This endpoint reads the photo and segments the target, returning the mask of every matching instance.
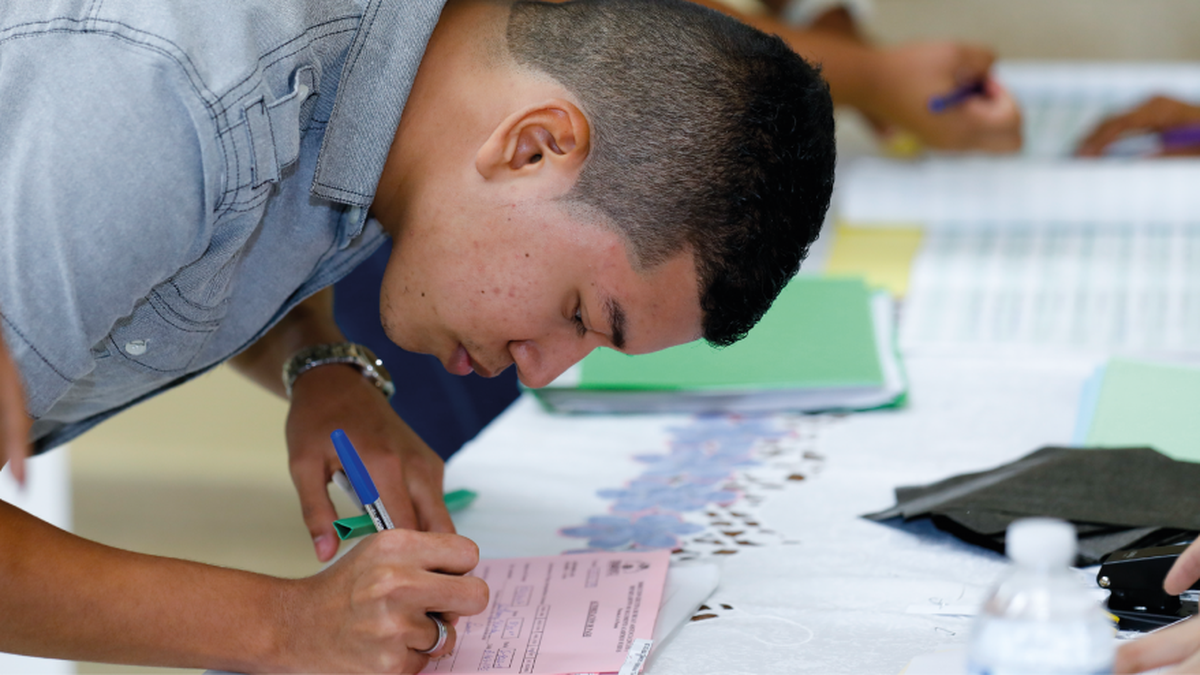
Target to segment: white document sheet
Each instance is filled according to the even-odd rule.
[[[980,230],[934,230],[927,233],[923,248],[916,258],[901,322],[901,346],[906,350],[942,350],[965,347],[1058,349],[1076,352],[1154,355],[1200,355],[1200,225],[1147,223],[1106,228],[1048,223],[1040,226],[1014,226]]]

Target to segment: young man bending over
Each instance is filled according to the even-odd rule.
[[[25,455],[65,442],[108,416],[227,360],[291,401],[286,430],[290,468],[319,558],[329,560],[337,549],[326,486],[338,463],[328,433],[342,427],[359,448],[399,529],[370,537],[330,568],[308,579],[287,580],[116,550],[72,536],[0,502],[0,650],[72,659],[248,671],[415,671],[424,666],[441,622],[485,608],[486,586],[470,576],[478,550],[456,534],[441,500],[441,463],[391,410],[374,375],[333,324],[325,289],[390,236],[395,246],[382,283],[381,318],[390,338],[406,349],[434,354],[450,372],[494,374],[514,364],[525,384],[542,386],[598,346],[640,354],[702,337],[722,345],[737,340],[757,321],[802,261],[829,204],[834,157],[831,100],[818,74],[782,43],[708,10],[679,1],[594,0],[564,3],[410,0],[211,0],[207,3],[60,0],[0,8],[0,308],[6,349],[0,349],[0,431],[5,455],[19,477]]]

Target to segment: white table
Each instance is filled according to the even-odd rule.
[[[1003,565],[1002,556],[961,542],[923,522],[898,528],[858,517],[893,504],[894,486],[924,483],[1010,461],[1043,445],[1069,442],[1081,385],[1098,362],[1088,358],[1024,358],[1005,360],[915,357],[905,361],[911,380],[911,397],[905,409],[832,417],[775,416],[762,423],[792,433],[787,439],[755,446],[760,465],[738,468],[733,480],[743,489],[733,504],[684,513],[683,519],[704,529],[680,538],[686,554],[721,561],[721,585],[708,603],[710,618],[689,623],[651,660],[649,675],[845,673],[895,675],[915,656],[964,641],[970,618],[918,612],[978,602]],[[478,542],[485,557],[553,554],[585,547],[586,539],[563,536],[559,530],[608,513],[615,500],[599,497],[597,490],[621,487],[648,470],[634,455],[667,454],[672,429],[697,424],[689,417],[558,416],[543,411],[526,396],[449,462],[446,488],[470,487],[481,494],[473,506],[455,518],[460,532]]]

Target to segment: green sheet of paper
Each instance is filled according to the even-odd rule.
[[[800,277],[792,281],[780,295],[770,310],[745,339],[729,347],[716,349],[701,340],[651,354],[630,356],[608,349],[597,350],[584,359],[580,389],[715,389],[752,384],[761,388],[801,386],[817,387],[834,385],[879,386],[883,384],[869,305],[870,292],[861,279]]]
[[[533,391],[550,410],[578,413],[752,413],[787,410],[809,412],[833,410],[863,410],[902,404],[906,385],[894,344],[894,306],[887,293],[871,290],[861,278],[801,277],[789,283],[763,318],[743,340],[727,348],[713,348],[702,340],[651,354],[631,356],[607,349],[594,350],[576,367],[546,387]]]
[[[1092,421],[1084,443],[1090,446],[1139,446],[1148,445],[1177,460],[1200,462],[1200,368],[1115,359],[1105,369]]]

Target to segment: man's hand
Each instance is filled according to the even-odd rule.
[[[435,646],[438,629],[428,613],[438,614],[449,624],[458,616],[477,614],[487,608],[488,588],[480,578],[463,576],[478,564],[478,548],[460,535],[393,530],[365,537],[344,558],[317,575],[302,579],[282,579],[238,570],[125,551],[80,539],[0,500],[0,640],[0,651],[40,656],[139,665],[245,672],[418,672],[430,658],[418,652]],[[453,626],[448,625],[448,641],[434,656],[448,653],[455,645]]]
[[[9,466],[12,474],[19,484],[25,484],[25,459],[30,454],[29,433],[32,423],[26,412],[21,376],[13,362],[0,332],[0,455]]]
[[[341,466],[329,434],[341,427],[357,449],[372,476],[383,502],[397,528],[453,533],[454,527],[442,498],[443,461],[398,417],[380,391],[351,365],[333,364],[316,367],[302,373],[293,383],[286,431],[291,475],[299,495],[303,517],[313,539],[316,555],[322,563],[334,557],[339,544],[332,523],[337,517],[327,490],[333,474]],[[331,289],[326,289],[297,305],[284,319],[232,362],[237,369],[269,390],[285,395],[280,375],[283,363],[300,349],[317,344],[346,341],[333,320],[333,297]]]
[[[951,150],[983,150],[997,152],[1013,152],[1021,147],[1021,114],[1015,99],[989,74],[995,57],[985,48],[948,42],[906,44],[895,48],[874,50],[869,58],[864,86],[848,101],[874,121],[911,132],[930,148]],[[929,103],[932,98],[945,95],[960,87],[982,82],[983,91],[940,113],[931,112]]]
[[[1081,143],[1077,151],[1079,156],[1100,156],[1108,146],[1122,137],[1136,134],[1161,132],[1178,127],[1200,124],[1200,107],[1162,96],[1152,98],[1130,111],[1110,117],[1097,126]],[[1190,146],[1182,148],[1165,150],[1162,155],[1193,155],[1200,154],[1200,146]]]
[[[1114,673],[1121,674],[1142,672],[1166,666],[1176,666],[1167,672],[1176,673],[1200,673],[1200,622],[1194,617],[1176,625],[1124,644],[1118,649],[1114,667]]]
[[[434,532],[454,532],[454,527],[442,498],[443,461],[394,412],[383,395],[353,367],[337,364],[313,368],[295,379],[286,427],[291,476],[299,494],[303,517],[313,539],[316,556],[323,562],[332,558],[339,545],[332,523],[337,517],[327,489],[332,475],[341,466],[329,435],[334,429],[343,429],[360,454],[396,527]]]
[[[1164,590],[1171,595],[1178,595],[1189,589],[1200,577],[1200,538],[1191,543],[1177,559],[1168,573],[1164,581]]]
[[[475,577],[462,576],[478,564],[478,549],[471,541],[456,535],[392,530],[365,537],[342,559],[321,574],[301,581],[287,611],[297,622],[294,639],[286,648],[297,665],[310,672],[418,672],[430,658],[448,654],[455,646],[456,636],[453,623],[458,617],[477,614],[486,608],[489,593],[486,583]],[[417,653],[434,645],[437,639],[436,625],[428,614],[437,613],[446,622],[449,636],[444,646],[430,656]]]
[[[1118,651],[1114,669],[1114,673],[1135,673],[1171,665],[1176,666],[1169,672],[1188,673],[1200,673],[1200,622],[1195,617],[1179,624],[1123,645]],[[1189,589],[1200,577],[1200,539],[1197,539],[1179,556],[1164,580],[1164,589],[1168,594],[1177,595]]]

